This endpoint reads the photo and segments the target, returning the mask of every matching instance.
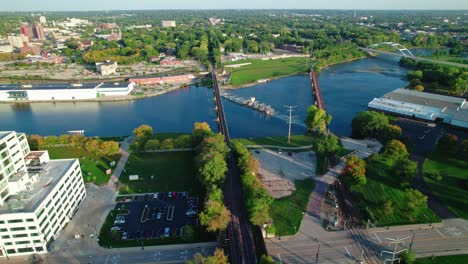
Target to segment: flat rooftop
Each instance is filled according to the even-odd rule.
[[[466,99],[462,98],[448,96],[428,93],[415,91],[413,90],[399,88],[391,92],[384,95],[383,98],[385,98],[404,102],[434,107],[442,109],[446,107],[452,108],[456,108],[460,107],[465,103]]]
[[[44,168],[43,172],[39,173],[39,178],[37,182],[33,183],[31,191],[24,191],[10,196],[0,208],[0,213],[11,213],[34,212],[37,208],[57,185],[60,180],[72,166],[76,159],[65,159],[61,160],[51,160],[47,163],[40,166]],[[29,173],[30,177],[35,173]]]
[[[112,83],[109,82],[105,83],[87,83],[73,84],[69,83],[49,84],[30,84],[32,85],[26,84],[0,84],[0,90],[6,91],[11,90],[19,90],[23,91],[32,90],[52,90],[75,89],[93,89],[97,87],[101,89],[116,88],[123,88],[128,86],[130,82],[126,82]]]
[[[9,135],[14,131],[2,131],[4,132],[0,132],[0,140]]]

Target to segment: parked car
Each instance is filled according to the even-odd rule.
[[[111,231],[119,231],[123,228],[122,227],[118,226],[113,226],[112,228],[111,226]]]
[[[123,232],[122,236],[122,240],[126,240],[128,237],[128,232]]]
[[[172,198],[172,192],[168,192],[167,196],[168,194],[168,198]]]
[[[154,199],[158,199],[159,197],[159,193],[157,192],[158,193],[154,193],[153,197]]]
[[[279,153],[277,154],[282,154],[282,150],[280,149],[279,148],[277,152]]]
[[[145,235],[145,236],[147,239],[151,238],[151,232],[147,231]]]
[[[156,211],[153,211],[151,214],[151,220],[156,220],[156,214],[157,216]]]
[[[164,231],[164,235],[166,238],[170,236],[170,228],[168,227],[166,227]]]
[[[163,213],[159,212],[157,214],[157,220],[160,220],[162,216],[162,214]]]
[[[125,223],[125,219],[116,219],[114,222],[114,224],[124,224]]]
[[[194,210],[190,209],[186,212],[186,216],[194,216],[198,213]]]
[[[177,192],[173,192],[172,195],[172,197],[177,198]]]

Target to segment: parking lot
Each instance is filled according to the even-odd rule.
[[[115,209],[124,209],[129,211],[128,215],[119,215],[110,230],[120,232],[122,240],[132,240],[164,238],[176,236],[181,236],[182,228],[186,225],[196,225],[198,220],[198,198],[188,197],[187,192],[167,192],[163,193],[147,194],[133,196],[132,201],[116,203]]]

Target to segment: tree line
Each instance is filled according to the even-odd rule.
[[[116,154],[119,150],[119,143],[111,140],[104,140],[97,138],[88,138],[80,134],[65,134],[58,136],[51,136],[43,137],[37,134],[33,134],[28,136],[28,141],[30,148],[34,150],[38,150],[49,147],[54,147],[58,145],[81,147],[85,148],[89,152],[94,154],[98,156],[106,156],[108,157]]]

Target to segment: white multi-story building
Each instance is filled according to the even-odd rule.
[[[176,21],[162,21],[161,23],[162,27],[176,27]]]
[[[65,225],[72,217],[85,197],[86,192],[78,159],[50,160],[47,151],[30,151],[25,134],[10,132],[0,132],[0,257],[5,257],[47,252],[48,244],[57,238]]]
[[[123,82],[119,83],[88,83],[70,84],[66,83],[62,84],[43,84],[29,85],[7,84],[0,84],[0,102],[23,101],[65,101],[86,100],[95,99],[102,96],[125,96],[132,92],[134,88],[134,84],[130,82]]]

